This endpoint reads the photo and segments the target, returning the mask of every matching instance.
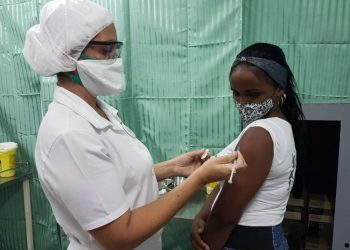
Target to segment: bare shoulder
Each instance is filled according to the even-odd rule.
[[[263,165],[269,171],[272,161],[273,157],[273,142],[270,133],[265,129],[261,127],[252,127],[247,129],[241,138],[239,142],[240,151],[243,155],[248,165],[252,168],[255,166],[261,168]]]
[[[270,134],[267,130],[262,127],[250,127],[250,128],[246,130],[244,134],[242,136],[239,143],[240,145],[241,150],[242,150],[246,148],[251,150],[258,149],[262,149],[271,146],[272,148],[273,144],[272,139]]]

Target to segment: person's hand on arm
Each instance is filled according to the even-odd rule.
[[[214,201],[220,189],[220,185],[217,185],[206,200],[203,206],[192,222],[191,237],[191,241],[192,245],[195,250],[207,250],[210,248],[209,247],[201,238],[204,231],[205,225],[210,213],[211,208]]]
[[[191,236],[191,241],[192,245],[195,250],[208,250],[209,246],[202,240],[202,234],[203,234],[206,223],[211,211],[211,209],[216,197],[220,190],[220,186],[218,185],[217,185],[206,200],[202,208],[199,212],[194,219],[192,223]],[[247,166],[241,153],[237,152],[238,154],[242,156],[239,161],[236,162],[236,171],[240,171],[244,170]]]
[[[185,153],[167,161],[161,162],[154,165],[154,170],[157,180],[160,181],[166,178],[178,176],[185,177],[189,176],[199,167],[207,160],[211,157],[209,152],[205,157],[201,158],[205,152],[205,148],[200,150],[197,150]]]
[[[225,182],[222,190],[207,220],[203,234],[202,239],[210,248],[212,250],[223,248],[232,231],[239,221],[247,205],[259,189],[264,182],[270,170],[273,157],[273,143],[269,133],[261,127],[254,127],[247,130],[239,142],[240,146],[240,151],[244,156],[248,166],[246,170],[237,173],[232,184]]]
[[[89,231],[94,238],[106,249],[116,249],[120,250],[127,249],[133,249],[152,235],[165,225],[193,196],[198,191],[206,184],[215,181],[226,179],[230,176],[232,166],[231,164],[239,154],[235,152],[227,156],[212,158],[207,161],[199,168],[190,175],[183,183],[157,200],[145,206],[131,210],[127,210],[121,217],[106,225]],[[236,162],[241,165],[246,164],[241,154]]]

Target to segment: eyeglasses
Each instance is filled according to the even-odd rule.
[[[111,59],[120,58],[122,50],[123,42],[119,41],[92,41],[88,43],[88,45],[89,47],[94,48],[99,51],[99,53],[106,57],[104,58]]]

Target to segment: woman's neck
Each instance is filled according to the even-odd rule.
[[[78,96],[94,109],[96,112],[104,118],[108,120],[108,118],[103,110],[99,107],[98,102],[96,97],[90,94],[84,86],[75,83],[70,79],[67,77],[63,75],[57,75],[57,80],[58,78],[57,85],[61,87],[62,87]]]
[[[271,117],[276,117],[280,118],[284,120],[286,120],[286,117],[285,116],[280,109],[276,109],[274,110],[269,114],[266,116],[270,118]]]

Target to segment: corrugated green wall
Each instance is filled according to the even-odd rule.
[[[284,48],[289,62],[299,84],[300,94],[304,102],[350,102],[349,78],[350,64],[350,1],[344,0],[264,0],[121,0],[101,0],[96,1],[107,7],[115,15],[119,38],[126,43],[123,53],[127,75],[127,91],[120,96],[104,98],[118,108],[124,120],[150,149],[156,162],[193,149],[208,147],[215,153],[231,141],[239,133],[240,123],[232,103],[228,82],[228,72],[235,55],[242,47],[258,41],[275,43]],[[25,62],[21,53],[26,30],[38,21],[38,14],[43,2],[38,0],[0,0],[0,141],[15,141],[19,143],[18,161],[29,161],[34,171],[33,150],[40,119],[52,97],[54,78],[42,78],[33,73]],[[0,193],[0,249],[21,250],[25,248],[25,235],[20,186],[8,188]],[[34,238],[36,249],[65,249],[67,241],[57,226],[35,175],[31,183]]]
[[[326,0],[298,0],[290,1],[270,0],[266,1],[250,0],[248,1],[243,1],[243,46],[250,44],[257,41],[264,41],[279,44],[285,51],[289,62],[299,85],[300,95],[304,102],[333,102],[337,103],[342,102],[349,102],[350,88],[350,26],[350,2],[346,0],[338,0],[334,1]]]

